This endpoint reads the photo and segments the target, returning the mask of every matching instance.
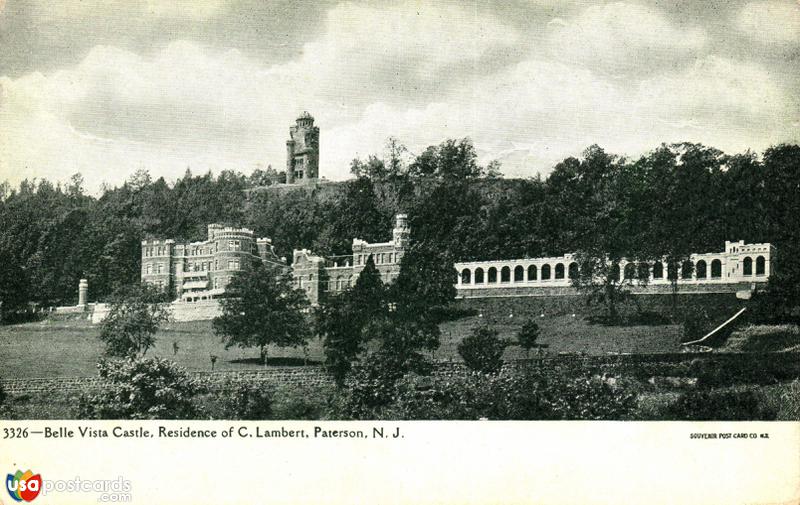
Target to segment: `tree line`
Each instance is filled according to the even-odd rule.
[[[511,259],[579,252],[626,258],[667,257],[679,260],[691,252],[720,251],[726,239],[773,243],[778,249],[774,289],[789,306],[798,301],[800,223],[800,145],[777,145],[758,155],[752,152],[730,155],[708,146],[688,143],[662,145],[637,158],[625,158],[594,146],[557,164],[546,177],[503,179],[496,161],[482,166],[469,139],[448,140],[413,156],[395,139],[389,140],[385,151],[351,163],[354,179],[310,189],[260,190],[265,185],[281,181],[280,173],[257,171],[250,176],[230,171],[197,175],[189,170],[172,185],[141,170],[119,187],[105,188],[98,197],[87,195],[79,174],[63,185],[44,180],[25,180],[15,189],[4,183],[0,188],[0,312],[6,320],[31,303],[45,306],[75,303],[78,279],[89,279],[91,300],[104,300],[121,287],[137,283],[140,277],[140,241],[151,237],[203,241],[209,222],[251,227],[257,235],[271,237],[279,255],[290,258],[293,248],[309,248],[323,255],[348,254],[353,237],[379,242],[390,239],[393,215],[401,211],[410,214],[411,240],[418,260],[450,265],[457,260]],[[441,281],[446,282],[451,272],[443,272]]]

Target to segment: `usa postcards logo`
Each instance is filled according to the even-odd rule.
[[[30,502],[38,496],[42,486],[42,479],[40,474],[34,475],[30,469],[24,473],[18,469],[14,475],[10,474],[7,475],[6,484],[7,490],[12,499],[18,502]]]

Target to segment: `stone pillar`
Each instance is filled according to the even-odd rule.
[[[79,298],[78,303],[78,307],[85,307],[87,303],[88,295],[88,281],[85,279],[80,279],[78,291]]]

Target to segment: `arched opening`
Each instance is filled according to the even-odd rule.
[[[696,265],[696,277],[699,279],[703,279],[707,278],[707,263],[703,260],[699,260]]]
[[[571,280],[577,279],[579,276],[579,268],[577,263],[575,262],[571,262],[568,268],[568,275]]]
[[[611,268],[610,275],[610,279],[615,282],[619,281],[620,279],[620,268],[619,264],[614,264]]]
[[[516,266],[514,270],[514,281],[516,282],[520,282],[524,281],[524,276],[525,272],[523,267],[521,266]]]
[[[534,265],[530,265],[528,268],[527,275],[527,279],[528,281],[532,281],[537,280],[537,267]]]
[[[487,274],[488,279],[488,283],[497,283],[497,269],[494,267],[492,267],[488,269],[488,276]]]
[[[555,267],[555,276],[554,274],[555,279],[563,279],[565,275],[565,268],[563,264],[562,263],[558,263]]]
[[[501,282],[510,282],[511,271],[509,266],[503,266],[501,270]]]
[[[663,265],[661,262],[658,261],[653,264],[653,270],[652,274],[654,279],[662,279],[663,277]]]
[[[475,271],[474,275],[476,284],[480,284],[484,283],[484,273],[483,269],[479,267]]]
[[[758,256],[756,260],[756,275],[765,275],[765,258],[762,256]]]
[[[694,264],[688,260],[682,263],[681,272],[681,279],[691,279],[694,268]]]
[[[546,264],[541,267],[541,279],[544,280],[549,280],[551,275],[551,267],[547,264]]]
[[[753,274],[753,262],[752,258],[748,257],[745,257],[743,261],[743,275],[748,276],[754,275]]]
[[[632,280],[635,278],[636,274],[636,265],[633,263],[627,263],[624,268],[624,278],[627,280]]]
[[[672,262],[668,264],[667,269],[667,275],[669,280],[677,280],[678,278],[678,264],[674,262]]]
[[[470,284],[471,280],[471,271],[466,268],[462,270],[461,275],[461,283],[464,284]]]
[[[720,259],[716,259],[711,262],[711,277],[714,278],[721,278],[722,276],[722,265]]]
[[[645,280],[649,279],[650,275],[650,271],[649,264],[645,262],[640,262],[637,267],[637,277],[641,280]]]

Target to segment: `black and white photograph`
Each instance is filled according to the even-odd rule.
[[[800,421],[800,3],[793,0],[625,1],[543,0],[471,1],[129,0],[0,0],[0,421],[267,421],[320,423],[311,437],[373,437],[373,427],[328,431],[325,422],[493,421],[614,421],[637,427],[640,421]],[[21,468],[8,476],[11,499],[27,501],[22,484],[38,477]],[[400,437],[403,423],[385,428]]]
[[[800,203],[799,6],[793,2],[600,3],[564,2],[205,2],[8,0],[1,5],[0,100],[0,360],[2,416],[8,419],[223,419],[800,420]]]

